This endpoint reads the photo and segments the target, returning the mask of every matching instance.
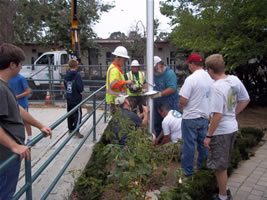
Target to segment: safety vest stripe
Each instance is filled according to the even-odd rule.
[[[108,79],[108,84],[107,82],[108,89],[111,89],[109,81],[110,75],[111,70],[116,67],[114,66],[114,64],[108,71],[108,77],[107,75]]]
[[[128,72],[127,75],[128,79],[131,80],[132,80],[132,75],[131,77],[132,73],[130,72]]]
[[[115,83],[116,84],[118,81],[119,80],[115,80],[110,84],[109,85],[109,89],[111,89]]]
[[[114,95],[119,95],[117,96],[121,95],[125,95],[127,93],[125,92],[117,92],[110,90],[106,90],[106,93]]]

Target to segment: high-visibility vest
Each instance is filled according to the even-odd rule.
[[[129,71],[127,74],[128,80],[132,80],[136,82],[136,87],[143,87],[145,78],[145,73],[140,71],[138,71],[138,81],[136,77],[132,72],[133,71]],[[142,91],[136,92],[130,92],[129,88],[128,90],[127,88],[127,94],[130,96],[140,96],[142,93]]]
[[[107,73],[106,80],[106,102],[110,104],[114,104],[115,103],[115,99],[120,95],[126,95],[126,85],[124,85],[119,89],[112,89],[112,87],[116,82],[121,81],[125,81],[124,75],[121,72],[113,63],[109,66]]]

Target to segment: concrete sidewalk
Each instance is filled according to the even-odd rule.
[[[267,200],[267,146],[266,137],[264,142],[262,146],[261,146],[256,150],[255,155],[248,160],[244,161],[233,173],[229,178],[228,185],[232,193],[234,200]]]
[[[88,138],[61,178],[47,199],[59,200],[68,199],[73,189],[76,177],[79,177],[90,158],[94,144],[99,140],[107,124],[102,119],[97,128],[97,141],[93,143],[93,132]],[[59,172],[63,167],[82,139],[78,138],[74,136],[67,144],[57,156],[34,182],[32,187],[33,191],[33,200],[40,199]],[[32,176],[37,170],[62,143],[68,136],[67,122],[66,120],[53,130],[53,136],[51,140],[49,138],[45,138],[40,141],[31,149],[32,165]],[[55,107],[53,108],[31,108],[30,106],[29,112],[37,119],[48,127],[66,113],[66,108]],[[92,119],[89,119],[80,130],[83,135],[87,134],[91,128],[93,123]],[[20,174],[20,178],[17,189],[18,190],[25,184],[24,167],[24,163],[23,161]],[[39,129],[33,128],[33,137],[37,136],[40,132]],[[102,110],[98,110],[96,120],[103,112]],[[83,109],[83,116],[87,113],[87,109]],[[25,199],[25,195],[23,195],[21,199]]]

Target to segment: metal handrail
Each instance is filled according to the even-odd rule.
[[[36,171],[34,175],[31,175],[31,160],[29,161],[25,160],[25,177],[26,183],[22,187],[15,195],[12,199],[18,199],[26,192],[26,200],[32,200],[32,184],[46,168],[64,147],[68,142],[74,135],[77,130],[93,115],[93,126],[90,130],[85,136],[78,146],[69,158],[64,166],[50,185],[47,190],[41,198],[42,199],[46,199],[52,190],[55,186],[62,175],[76,155],[87,139],[93,131],[93,140],[96,141],[96,126],[104,116],[104,121],[106,124],[106,119],[107,107],[106,103],[104,99],[96,105],[96,97],[95,99],[96,94],[105,88],[105,85],[104,85],[93,93],[84,99],[81,103],[76,106],[70,111],[65,114],[61,117],[49,127],[53,130],[54,129],[77,110],[91,98],[93,97],[93,109],[82,121],[75,129],[51,155],[40,168]],[[19,158],[18,154],[14,154],[0,165],[0,172],[6,168],[14,161]],[[33,146],[46,136],[45,133],[42,132],[26,145],[28,146]],[[96,111],[99,107],[103,105],[104,103],[104,113],[100,116],[98,120],[96,120]]]

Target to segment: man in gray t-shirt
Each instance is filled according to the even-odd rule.
[[[25,58],[23,51],[19,47],[9,44],[3,43],[0,47],[0,116],[0,165],[10,157],[14,153],[18,154],[20,159],[18,159],[10,164],[5,168],[0,171],[0,199],[11,200],[16,190],[20,168],[21,160],[25,158],[30,159],[30,147],[24,145],[25,133],[24,125],[23,120],[31,125],[36,127],[46,134],[52,136],[51,129],[45,126],[36,120],[27,112],[23,108],[17,104],[15,95],[13,94],[11,90],[8,86],[9,79],[17,75],[22,67],[22,62]]]
[[[242,110],[244,110],[250,101],[250,99],[246,89],[241,81],[236,76],[224,74],[225,65],[223,56],[219,54],[213,54],[208,57],[205,62],[209,74],[215,81],[211,88],[211,97],[210,106],[211,116],[209,128],[204,143],[208,150],[207,167],[216,171],[216,178],[219,189],[219,193],[217,196],[216,200],[231,200],[230,191],[227,187],[227,169],[231,159],[231,155],[235,140],[235,136],[238,129],[236,117]]]

